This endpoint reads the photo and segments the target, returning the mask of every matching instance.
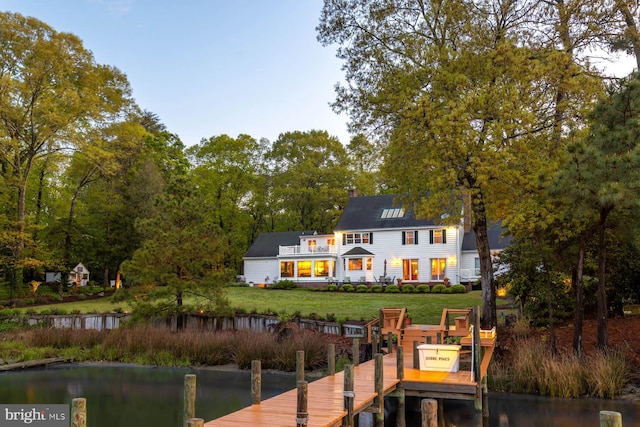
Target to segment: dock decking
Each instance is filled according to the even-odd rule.
[[[401,383],[406,396],[425,396],[471,400],[475,398],[478,384],[473,380],[471,371],[446,372],[426,371],[406,367],[413,366],[413,353],[404,354],[404,363],[403,380],[398,379],[397,353],[388,354],[383,357],[383,387],[385,396],[395,391]],[[269,426],[296,427],[296,411],[297,389],[293,389],[255,405],[250,406],[212,421],[206,422],[205,427],[235,426]],[[308,410],[309,416],[307,426],[314,427],[330,427],[343,425],[343,418],[348,414],[344,408],[344,372],[339,373],[311,382],[308,386]],[[375,362],[373,360],[354,367],[354,389],[355,393],[354,412],[359,413],[375,410],[373,406],[376,395],[374,388],[375,370]]]

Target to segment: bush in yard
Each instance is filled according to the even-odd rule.
[[[349,284],[344,284],[340,289],[341,291],[348,292],[353,292],[354,290],[354,289],[353,285]]]
[[[357,286],[356,291],[356,292],[361,293],[366,293],[368,290],[369,289],[367,285],[361,284]]]
[[[452,285],[450,288],[451,293],[465,293],[466,291],[466,289],[464,285],[460,284],[454,284],[456,285]]]
[[[445,289],[443,289],[441,293],[444,294],[451,294],[452,292],[450,287],[445,287]]]
[[[416,290],[420,293],[430,293],[431,291],[431,289],[429,285],[423,284],[421,284],[417,286]]]
[[[402,292],[405,293],[414,293],[415,291],[415,286],[411,284],[406,284],[402,286]]]
[[[383,287],[380,285],[373,285],[371,288],[371,292],[376,293],[381,293],[383,291]]]
[[[398,285],[388,285],[385,290],[385,293],[399,293],[400,291]]]
[[[436,294],[444,293],[443,291],[447,289],[447,287],[446,286],[442,284],[437,284],[439,285],[435,285],[431,290],[431,293],[438,293]]]
[[[334,284],[331,284],[326,287],[326,291],[330,292],[334,292],[338,290],[338,286]]]
[[[295,282],[291,280],[281,280],[268,287],[268,289],[284,290],[288,290],[296,288],[297,286],[296,282]]]

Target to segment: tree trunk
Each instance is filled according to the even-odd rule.
[[[485,205],[483,200],[482,193],[478,191],[472,197],[472,208],[474,216],[473,227],[476,237],[477,248],[480,260],[480,269],[483,305],[482,310],[481,327],[484,329],[490,329],[497,325],[496,300],[495,284],[493,274],[493,266],[488,237],[488,230]]]
[[[599,243],[598,242],[599,250],[598,272],[597,313],[598,322],[597,329],[597,345],[599,349],[606,349],[608,340],[607,328],[608,306],[607,308],[606,286],[606,220],[609,210],[601,209],[600,214]]]
[[[627,32],[631,38],[632,49],[636,60],[636,64],[637,70],[640,70],[640,38],[634,17],[629,8],[627,4],[623,1],[618,1],[617,4],[620,12],[623,16],[627,27]]]
[[[583,278],[584,262],[586,242],[586,236],[584,236],[580,239],[579,248],[578,261],[574,279],[574,287],[576,306],[574,322],[573,341],[573,348],[574,352],[578,357],[582,357],[582,338],[584,318],[584,287]]]
[[[553,292],[551,276],[548,266],[547,262],[543,260],[543,266],[544,270],[547,289],[548,315],[549,320],[550,342],[550,347],[552,354],[556,354],[557,350],[556,345],[556,340],[554,323],[553,314]]]

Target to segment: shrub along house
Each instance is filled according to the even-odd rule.
[[[474,233],[469,230],[465,231],[464,223],[441,225],[429,219],[417,219],[411,210],[404,211],[393,195],[350,197],[332,235],[319,235],[312,231],[260,234],[244,256],[244,276],[248,282],[269,284],[279,280],[287,279],[296,281],[299,286],[320,287],[332,282],[343,283],[446,283],[470,283],[479,279],[479,262]],[[510,238],[502,238],[502,228],[497,224],[490,228],[490,246],[495,253],[505,248],[511,242]]]

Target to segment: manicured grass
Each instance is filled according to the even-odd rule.
[[[406,294],[322,292],[299,289],[291,290],[271,290],[256,288],[231,287],[227,289],[227,294],[233,308],[247,312],[265,313],[270,312],[278,314],[285,313],[290,315],[299,314],[305,317],[310,317],[314,314],[320,318],[332,317],[340,321],[349,320],[369,320],[378,316],[379,309],[383,307],[406,307],[414,323],[433,324],[439,323],[443,308],[467,308],[481,305],[481,291],[474,291],[463,294]],[[112,303],[108,297],[100,299],[32,307],[37,312],[56,309],[71,313],[111,312],[119,308],[123,311],[130,311],[131,307],[125,302]],[[23,308],[21,312],[25,313],[28,308]],[[185,303],[189,304],[188,298]]]
[[[268,290],[260,288],[230,288],[228,294],[232,305],[250,312],[255,311],[259,313],[271,310],[276,313],[284,312],[291,314],[298,312],[303,316],[308,317],[313,313],[326,319],[328,313],[334,315],[336,319],[369,320],[378,316],[379,309],[383,307],[406,307],[414,323],[433,324],[439,324],[443,308],[467,308],[481,305],[481,291],[474,291],[463,294],[406,294],[323,292],[315,292],[299,289],[287,291],[277,290]]]

